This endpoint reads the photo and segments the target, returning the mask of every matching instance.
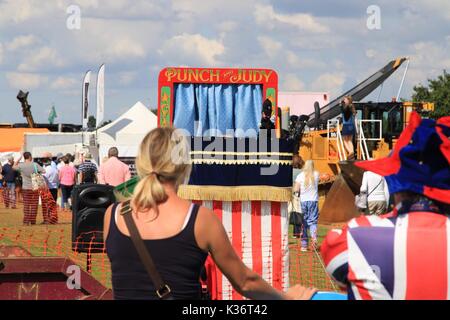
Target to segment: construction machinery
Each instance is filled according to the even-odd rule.
[[[26,92],[26,93],[21,90],[20,90],[17,96],[17,98],[21,104],[22,108],[23,115],[26,119],[28,123],[29,128],[33,128],[35,127],[35,123],[31,112],[31,105],[29,105],[28,100],[28,96],[29,92]]]
[[[360,214],[354,204],[355,195],[359,193],[363,171],[352,164],[354,161],[348,161],[341,134],[341,101],[346,95],[351,95],[355,101],[360,101],[376,89],[407,60],[409,65],[409,58],[400,58],[390,62],[384,67],[356,86],[321,108],[316,104],[314,114],[309,115],[308,125],[310,130],[304,132],[300,143],[299,154],[304,161],[310,159],[314,161],[316,170],[320,172],[319,201],[321,223],[337,223],[344,222]],[[354,102],[357,113],[355,118],[356,134],[353,142],[358,160],[369,160],[387,156],[395,145],[399,136],[408,123],[411,112],[416,111],[425,116],[435,108],[433,103],[425,103],[399,102],[398,100],[406,73],[406,68],[397,97],[391,102]]]
[[[1,123],[0,128],[45,128],[53,132],[79,132],[82,127],[81,125],[67,124],[49,124],[35,123],[33,116],[31,112],[31,106],[28,102],[28,98],[29,92],[24,92],[21,89],[17,95],[17,98],[21,104],[22,112],[28,123]]]

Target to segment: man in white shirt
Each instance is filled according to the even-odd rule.
[[[368,210],[370,215],[381,215],[386,213],[387,211],[389,199],[389,190],[384,177],[369,171],[365,171],[363,177],[362,184],[360,190],[361,193],[367,193]]]

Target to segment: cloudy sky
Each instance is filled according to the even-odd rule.
[[[275,69],[279,76],[279,89],[286,91],[327,91],[333,97],[364,79],[396,57],[410,56],[411,64],[402,94],[403,98],[409,98],[414,85],[441,73],[443,69],[450,69],[450,0],[412,0],[404,1],[376,0],[367,1],[357,0],[148,0],[0,0],[0,122],[24,122],[19,104],[15,97],[19,89],[30,91],[29,99],[36,122],[46,122],[51,105],[55,104],[58,115],[57,122],[81,123],[81,84],[84,73],[91,68],[95,80],[98,67],[106,62],[106,119],[113,119],[140,99],[146,106],[156,107],[157,101],[156,89],[159,70],[167,66],[224,67],[262,67]],[[404,66],[385,83],[381,97],[388,100],[397,94]],[[367,9],[371,4],[380,7],[381,30],[370,30],[367,26],[368,14]],[[80,30],[67,28],[67,7],[77,4],[81,13]],[[90,96],[95,108],[95,95]],[[376,99],[377,92],[368,98]]]

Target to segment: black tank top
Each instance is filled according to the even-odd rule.
[[[191,213],[188,222],[181,232],[174,236],[168,238],[156,240],[143,240],[150,253],[157,269],[163,279],[171,288],[174,299],[200,299],[201,287],[199,280],[202,268],[208,255],[197,244],[194,233],[194,227],[199,208],[199,206],[192,204],[190,208]],[[118,204],[115,204],[112,211],[108,236],[106,240],[106,251],[111,263],[113,292],[115,300],[157,300],[155,289],[147,272],[141,261],[130,237],[123,234],[118,228],[115,221],[115,215]]]

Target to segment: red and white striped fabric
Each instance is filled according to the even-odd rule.
[[[193,201],[214,211],[222,221],[234,248],[245,264],[259,274],[275,288],[281,290],[286,290],[289,285],[289,261],[288,238],[288,204],[283,202],[255,201],[235,201],[231,202],[221,201]],[[219,300],[238,300],[243,298],[232,287],[230,283],[217,268],[217,296]]]

